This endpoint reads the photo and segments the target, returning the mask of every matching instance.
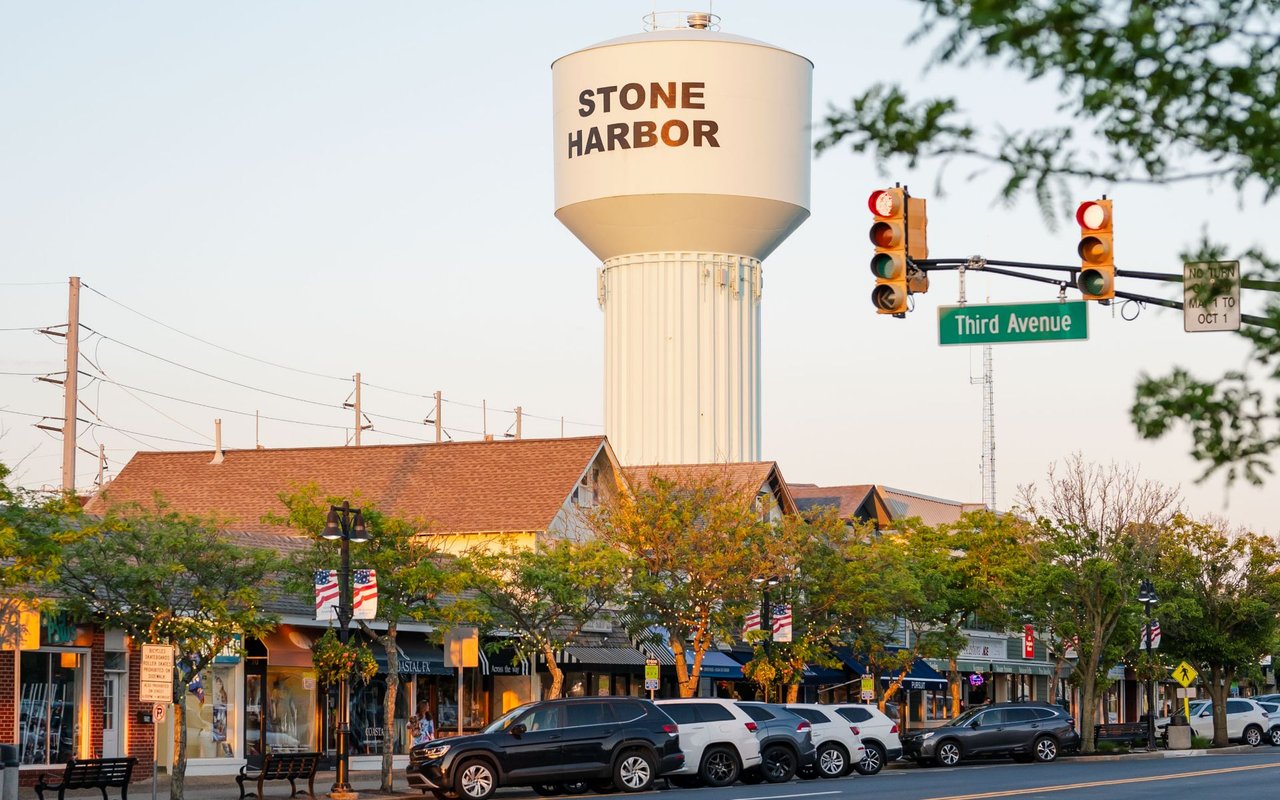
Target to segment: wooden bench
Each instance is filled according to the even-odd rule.
[[[1146,743],[1148,736],[1147,722],[1137,722],[1095,724],[1095,742],[1124,742],[1132,746],[1140,741]]]
[[[63,800],[66,790],[91,789],[97,788],[102,792],[103,800],[107,800],[107,788],[113,787],[121,789],[121,800],[127,800],[127,790],[133,767],[137,759],[133,757],[121,758],[72,759],[66,765],[60,779],[47,773],[41,776],[34,788],[40,800],[44,800],[44,790],[57,790],[58,800]]]
[[[270,780],[288,780],[292,789],[290,798],[299,793],[296,783],[300,778],[308,781],[306,792],[314,798],[314,781],[320,757],[319,752],[309,752],[287,753],[271,752],[264,755],[261,767],[254,767],[247,764],[241,767],[240,772],[235,779],[239,786],[241,799],[251,795],[262,799],[264,783]],[[257,782],[257,792],[245,793],[245,781]]]

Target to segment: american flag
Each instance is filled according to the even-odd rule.
[[[1151,649],[1159,649],[1161,641],[1161,630],[1158,621],[1153,620],[1151,623]],[[1140,634],[1139,650],[1145,650],[1147,645],[1146,627],[1144,626]]]
[[[352,605],[354,619],[374,619],[377,614],[377,607],[378,591],[375,570],[358,569],[353,572],[353,586]]]
[[[745,640],[747,634],[753,631],[759,631],[761,628],[761,613],[757,610],[746,615],[742,633]]]
[[[357,569],[352,572],[353,587],[352,598],[353,619],[374,619],[377,614],[377,586],[375,570]],[[314,575],[316,604],[316,620],[321,621],[336,619],[336,609],[339,599],[338,570],[316,570]]]
[[[772,612],[772,626],[773,640],[777,642],[792,642],[793,621],[792,608],[790,604],[780,604],[774,606]]]

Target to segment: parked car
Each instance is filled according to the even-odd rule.
[[[963,713],[938,728],[908,733],[902,737],[904,753],[921,763],[954,766],[963,759],[981,756],[1007,755],[1021,761],[1053,762],[1061,752],[1075,750],[1079,745],[1079,736],[1073,718],[1059,706],[1036,702],[1011,702],[979,706]]]
[[[772,783],[789,781],[800,770],[816,764],[816,750],[813,741],[810,722],[777,705],[754,702],[737,702],[737,706],[747,713],[758,724],[756,733],[761,752],[761,764],[757,767],[744,770],[740,778],[744,783],[753,784],[766,780]]]
[[[709,698],[658,700],[657,705],[678,724],[680,746],[685,756],[684,765],[666,777],[678,786],[690,787],[699,783],[714,787],[728,786],[736,782],[743,769],[758,767],[761,762],[760,743],[756,737],[757,723],[731,700]]]
[[[1280,702],[1274,701],[1265,701],[1256,697],[1252,698],[1268,715],[1268,719],[1270,726],[1265,734],[1265,738],[1268,743],[1273,746],[1280,746]]]
[[[897,723],[874,705],[858,704],[848,704],[834,707],[837,713],[856,726],[865,749],[863,759],[854,766],[854,770],[863,775],[876,775],[888,762],[896,760],[902,756],[902,746]]]
[[[1253,699],[1239,698],[1229,698],[1226,705],[1227,740],[1255,746],[1262,744],[1273,724],[1267,711]],[[1206,738],[1213,738],[1213,705],[1211,700],[1198,700],[1190,703],[1190,717],[1188,721],[1194,735]],[[1169,717],[1161,717],[1156,720],[1157,735],[1166,735]]]
[[[684,762],[675,722],[651,701],[629,697],[593,697],[534,702],[509,711],[478,734],[436,740],[412,747],[406,777],[410,787],[431,791],[442,800],[486,800],[499,786],[531,786],[546,794],[567,782],[587,781],[600,790],[642,791],[649,788],[656,777],[679,769]]]
[[[862,761],[864,754],[864,746],[859,735],[859,729],[837,714],[832,707],[813,704],[787,704],[783,707],[811,723],[812,738],[816,749],[816,764],[811,771],[801,771],[802,777],[839,778],[848,773],[854,765]]]

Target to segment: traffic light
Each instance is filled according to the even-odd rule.
[[[1115,290],[1114,282],[1115,272],[1113,241],[1112,201],[1106,199],[1083,202],[1077,209],[1076,217],[1081,229],[1078,251],[1082,264],[1078,279],[1078,286],[1085,300],[1110,300],[1114,298]]]
[[[928,277],[909,260],[927,258],[927,244],[925,203],[923,199],[909,197],[904,188],[894,187],[875,191],[869,197],[868,206],[874,218],[869,237],[876,251],[870,262],[870,269],[877,282],[872,294],[872,300],[878,314],[900,315],[906,313],[909,294],[928,291]]]

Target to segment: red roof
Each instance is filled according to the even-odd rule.
[[[646,482],[653,476],[672,481],[725,480],[730,486],[739,487],[750,492],[753,500],[756,492],[768,485],[779,499],[780,510],[784,513],[794,513],[796,508],[787,484],[783,479],[775,461],[762,462],[746,462],[699,464],[630,466],[623,469],[623,473],[633,485]]]
[[[138,452],[107,487],[86,506],[90,513],[101,513],[109,504],[136,502],[150,505],[157,494],[176,512],[215,515],[230,520],[230,527],[243,531],[279,531],[261,521],[264,515],[285,513],[278,495],[314,482],[324,494],[351,499],[354,504],[372,503],[385,512],[427,520],[436,533],[535,532],[547,529],[585,471],[603,448],[610,462],[617,464],[603,435],[587,437],[351,447],[227,450],[222,464],[211,465],[212,452]]]

